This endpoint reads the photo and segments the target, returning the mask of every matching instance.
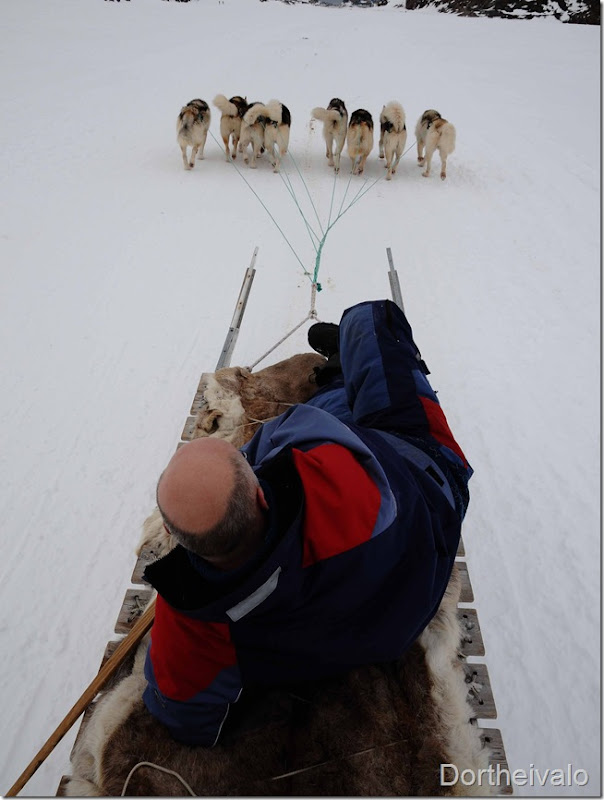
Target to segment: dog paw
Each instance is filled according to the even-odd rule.
[[[425,172],[422,172],[422,176],[427,178],[428,176],[429,178],[429,173],[427,171],[423,171]]]
[[[390,180],[392,179],[392,175],[390,173],[386,175],[386,180]]]
[[[445,173],[441,173],[440,177],[443,182],[446,178],[446,174]]]
[[[380,153],[379,156],[380,159],[383,159],[384,158],[384,154],[382,153]]]
[[[422,166],[424,163],[425,159],[422,157],[418,157],[417,162],[418,162],[418,166]]]

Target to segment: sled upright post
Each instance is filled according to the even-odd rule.
[[[390,247],[386,248],[389,265],[389,271],[388,275],[391,289],[392,299],[404,313],[404,307],[398,275],[394,267],[392,252]]]
[[[251,262],[245,273],[241,289],[238,298],[233,317],[218,361],[215,369],[216,371],[222,368],[230,365],[230,361],[238,336],[242,319],[244,314],[252,284],[256,271],[254,267],[258,251],[258,246],[254,250]]]

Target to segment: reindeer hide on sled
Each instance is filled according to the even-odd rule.
[[[177,743],[146,709],[142,701],[146,640],[140,645],[130,674],[98,697],[72,752],[72,775],[65,789],[68,796],[171,796],[295,796],[438,796],[472,793],[472,786],[441,786],[440,764],[455,764],[460,771],[489,768],[489,751],[483,746],[467,698],[469,688],[459,655],[461,632],[457,611],[460,589],[459,575],[455,569],[438,612],[415,644],[397,663],[359,668],[337,678],[244,696],[237,705],[236,718],[213,749],[195,748]],[[324,358],[306,353],[255,373],[238,367],[219,370],[207,382],[205,397],[196,418],[194,436],[217,435],[239,446],[249,440],[260,422],[283,412],[289,404],[307,401],[317,389],[309,377]],[[140,547],[152,545],[160,556],[172,547],[156,509],[145,523]],[[474,793],[484,795],[489,789],[483,786]]]

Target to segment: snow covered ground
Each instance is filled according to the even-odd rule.
[[[201,372],[215,369],[245,269],[258,244],[258,272],[232,363],[249,364],[306,315],[310,304],[310,282],[268,215],[211,137],[193,172],[184,172],[173,129],[180,106],[194,97],[245,94],[250,100],[280,98],[292,111],[291,152],[325,225],[335,184],[324,157],[320,126],[310,130],[309,111],[337,96],[378,116],[383,103],[397,98],[407,110],[410,135],[422,110],[436,107],[457,126],[458,142],[445,181],[422,178],[411,150],[391,183],[381,180],[345,214],[327,237],[320,272],[319,317],[336,322],[345,307],[363,299],[389,296],[385,247],[391,246],[411,323],[452,428],[476,469],[464,536],[499,717],[511,769],[583,768],[591,775],[587,787],[517,787],[517,794],[598,794],[600,789],[599,400],[599,29],[553,22],[472,19],[392,8],[340,9],[247,0],[84,2],[80,0],[5,0],[0,11],[2,30],[1,145],[2,175],[0,348],[2,352],[0,503],[2,523],[0,789],[7,790],[95,674],[129,581],[141,523],[153,506],[156,479],[175,447]],[[314,268],[314,250],[286,186],[265,161],[243,174],[270,210],[308,270]],[[65,771],[75,728],[22,793],[52,796]],[[335,208],[353,198],[364,179],[349,180],[347,159],[335,187]],[[284,162],[307,217],[316,222],[292,160]],[[275,354],[275,360],[305,349],[306,325]],[[384,174],[376,144],[365,173],[370,183]],[[219,139],[219,113],[214,109],[211,132]]]

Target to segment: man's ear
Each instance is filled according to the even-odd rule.
[[[266,500],[264,492],[261,486],[258,486],[256,494],[258,503],[261,509],[265,511],[269,508],[268,504]]]

